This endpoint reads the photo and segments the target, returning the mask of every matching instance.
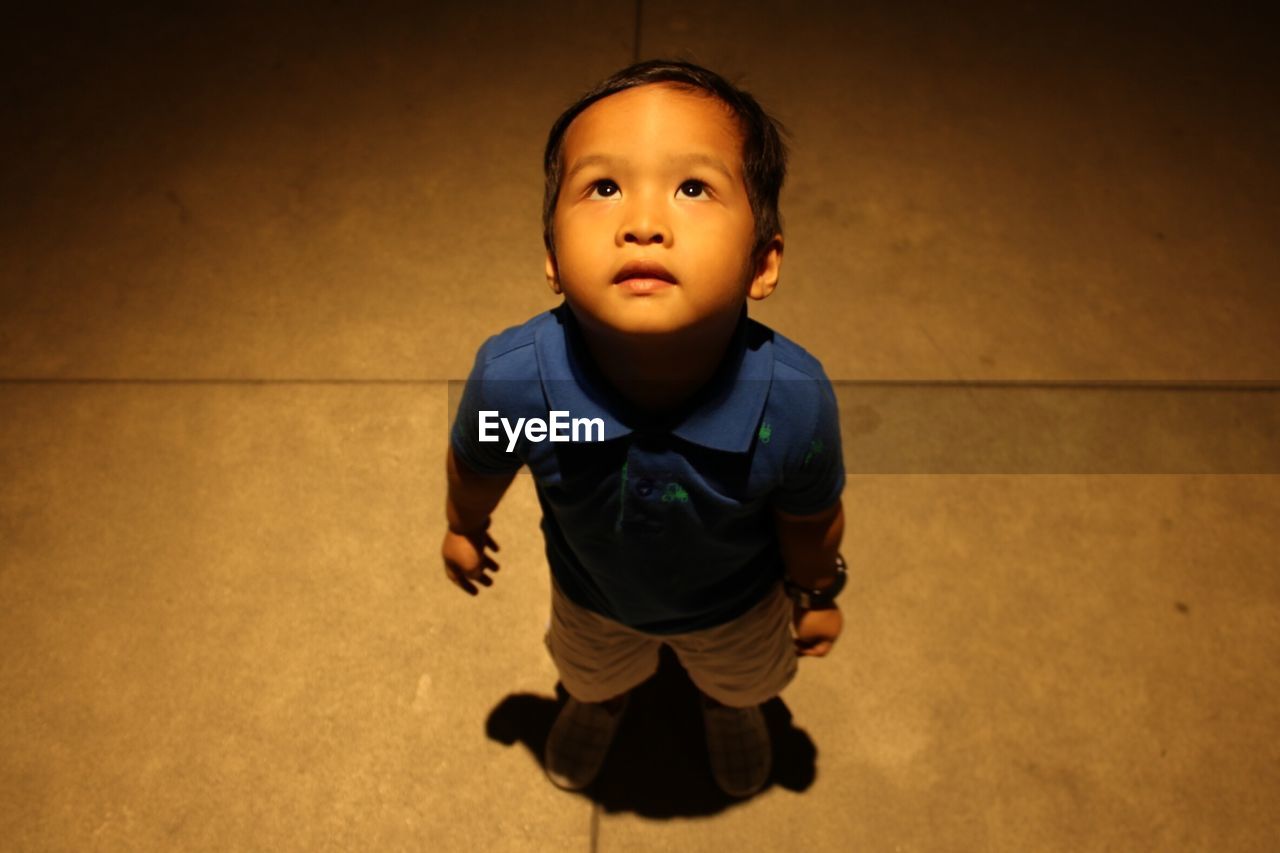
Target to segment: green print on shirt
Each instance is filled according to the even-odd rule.
[[[671,502],[675,501],[682,502],[688,502],[689,496],[687,492],[677,483],[672,482],[667,484],[661,498],[662,502]]]
[[[761,426],[758,432],[758,436],[761,442],[767,444],[770,442],[772,432],[772,428],[769,423],[765,422]]]
[[[816,439],[811,442],[809,450],[804,457],[802,461],[802,467],[807,466],[814,456],[822,453],[824,449],[824,445],[821,440]]]

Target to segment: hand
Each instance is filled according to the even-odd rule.
[[[478,594],[475,582],[487,587],[493,585],[493,579],[487,575],[487,571],[497,572],[500,568],[498,563],[486,552],[486,548],[496,552],[500,548],[485,529],[464,535],[446,529],[442,550],[446,577],[472,597]]]
[[[804,656],[825,656],[830,652],[835,641],[841,633],[843,622],[842,614],[836,605],[825,609],[807,610],[793,605],[793,617],[797,655]]]

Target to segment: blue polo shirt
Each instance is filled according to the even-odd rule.
[[[637,412],[620,399],[595,368],[572,313],[563,305],[488,339],[480,349],[462,396],[450,438],[456,458],[477,473],[510,474],[526,464],[535,480],[550,567],[563,592],[577,604],[639,630],[655,634],[681,633],[721,624],[739,616],[764,598],[783,573],[772,510],[804,515],[824,511],[838,500],[845,485],[836,397],[818,361],[793,342],[743,315],[721,366],[705,387],[677,413],[661,420]],[[531,440],[540,434],[520,431],[513,445],[499,417],[513,430],[518,418],[548,420],[552,411],[567,412],[570,419],[599,419],[604,431],[579,429],[576,441]],[[497,441],[481,441],[481,412],[491,412],[484,435]],[[561,428],[558,438],[572,438],[571,429]]]

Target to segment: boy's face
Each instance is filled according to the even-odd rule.
[[[547,255],[547,277],[555,292],[563,292],[576,316],[587,325],[629,334],[662,334],[736,322],[746,296],[763,300],[776,284],[783,245],[779,234],[757,264],[751,257],[755,236],[754,221],[744,180],[740,133],[729,109],[712,97],[655,84],[625,90],[596,102],[575,118],[562,140],[563,178],[554,214],[555,256]]]

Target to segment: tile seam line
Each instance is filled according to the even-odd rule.
[[[1255,392],[1270,393],[1280,392],[1280,382],[1264,380],[1015,380],[940,380],[830,379],[831,384],[838,387],[947,388],[963,388],[1116,391]],[[284,378],[182,377],[171,378],[141,377],[128,378],[118,377],[0,377],[0,385],[425,385],[467,381],[466,377],[408,378],[311,378],[289,377]]]
[[[363,379],[349,379],[335,378],[321,379],[299,378],[120,378],[77,377],[73,378],[0,378],[0,386],[7,385],[426,385],[465,381],[465,379],[429,378],[388,379],[383,378]]]

